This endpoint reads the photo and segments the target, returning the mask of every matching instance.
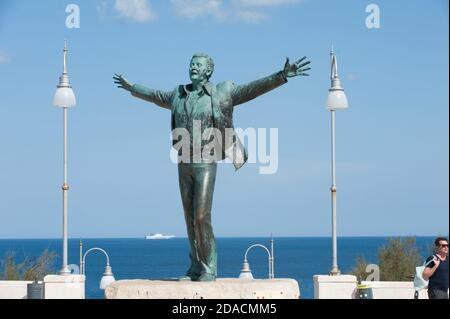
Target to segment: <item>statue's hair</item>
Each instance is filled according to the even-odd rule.
[[[211,75],[213,74],[214,70],[214,62],[212,58],[208,55],[204,53],[195,53],[192,57],[192,59],[191,60],[196,57],[202,57],[206,59],[207,61],[207,65],[211,71]]]

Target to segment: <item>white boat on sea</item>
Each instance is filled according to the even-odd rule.
[[[171,239],[175,237],[174,235],[164,235],[160,233],[152,233],[149,235],[145,236],[145,239],[149,240],[152,239]]]

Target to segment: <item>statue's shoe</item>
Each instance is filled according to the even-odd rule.
[[[179,277],[178,276],[178,281],[192,281],[191,277],[187,276],[188,275],[184,275]]]
[[[210,281],[214,281],[216,280],[216,276],[212,274],[206,273],[201,274],[198,278],[197,281],[206,282]]]
[[[197,281],[200,276],[201,275],[190,270],[188,270],[185,275],[182,276],[177,279],[180,281]]]

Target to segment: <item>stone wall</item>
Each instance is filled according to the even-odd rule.
[[[71,275],[67,276],[53,275],[49,275],[44,278],[44,299],[85,299],[85,275]],[[27,299],[27,285],[33,281],[0,281],[0,299]]]
[[[357,288],[357,278],[352,275],[329,276],[327,275],[314,275],[314,299],[355,299]],[[366,285],[371,288],[373,297],[373,299],[414,299],[415,290],[413,282],[399,282],[377,281],[364,281],[360,284]],[[419,293],[419,299],[428,299],[427,291],[422,289]]]

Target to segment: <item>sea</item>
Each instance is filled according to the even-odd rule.
[[[69,264],[76,270],[80,263],[80,240],[83,245],[83,253],[92,248],[102,248],[107,252],[115,279],[169,279],[184,275],[189,265],[189,247],[187,238],[177,238],[162,240],[147,240],[143,238],[101,238],[85,238],[81,239],[69,239]],[[293,278],[299,282],[301,299],[314,299],[314,290],[313,276],[319,274],[325,275],[329,273],[332,261],[331,238],[325,237],[292,237],[278,238],[274,237],[274,278]],[[338,266],[343,274],[351,273],[358,257],[364,257],[367,262],[377,264],[379,249],[388,243],[389,237],[338,237]],[[253,244],[262,244],[270,250],[270,238],[216,238],[218,254],[218,278],[237,278],[241,271],[246,249]],[[8,252],[14,252],[17,264],[27,258],[37,257],[46,249],[53,251],[57,254],[52,266],[55,274],[61,266],[62,239],[0,239],[0,263]],[[106,258],[100,251],[93,250],[85,258],[86,299],[104,299],[104,291],[99,288],[100,281],[105,268]],[[254,279],[264,279],[269,277],[268,254],[262,247],[255,247],[248,252],[248,260]],[[427,257],[433,244],[434,237],[416,237],[416,245],[423,259]]]

